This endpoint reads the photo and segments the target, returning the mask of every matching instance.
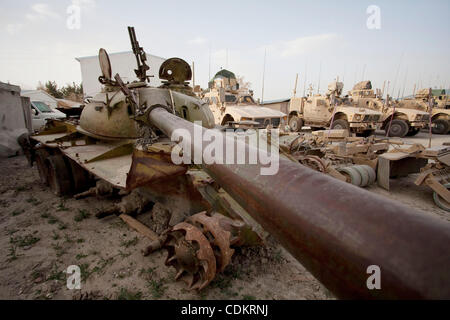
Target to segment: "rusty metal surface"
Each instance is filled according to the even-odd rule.
[[[260,176],[260,165],[203,165],[204,169],[243,207],[319,280],[333,293],[342,298],[427,298],[450,299],[450,246],[450,226],[439,219],[319,173],[280,157],[278,173],[274,176]],[[160,108],[150,111],[149,120],[169,137],[176,128],[184,128],[193,134],[194,126]],[[381,290],[369,290],[366,285],[368,276],[367,267],[377,265],[381,270]],[[246,152],[252,147],[246,146]],[[191,146],[195,149],[201,146]]]
[[[210,232],[215,239],[210,239],[211,244],[218,247],[220,254],[216,255],[217,261],[217,272],[223,272],[226,266],[231,262],[231,258],[234,252],[234,250],[230,248],[231,236],[231,232],[224,229],[220,224],[220,219],[219,215],[211,216],[207,216],[205,212],[201,212],[190,217],[188,220],[195,225],[202,228],[206,232]]]
[[[187,172],[187,167],[173,164],[171,161],[170,154],[160,153],[162,152],[147,152],[139,150],[134,150],[132,157],[132,162],[131,167],[126,179],[126,183],[127,189],[131,190],[140,186],[143,186],[154,182],[181,175]]]
[[[181,222],[174,227],[169,235],[164,247],[168,248],[168,256],[166,260],[166,265],[170,265],[175,267],[177,271],[176,280],[182,280],[188,285],[189,289],[196,289],[200,290],[207,286],[214,278],[216,274],[216,261],[213,250],[208,240],[199,228],[185,222]],[[181,231],[184,235],[180,234]]]

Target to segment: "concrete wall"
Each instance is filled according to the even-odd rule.
[[[86,57],[76,58],[80,63],[82,77],[83,89],[85,96],[92,96],[101,91],[101,85],[97,78],[102,75],[99,64],[98,56],[92,56],[90,57]],[[111,53],[109,56],[112,68],[112,78],[118,72],[125,83],[137,80],[134,70],[137,68],[136,58],[132,52],[124,52],[122,53]],[[147,54],[147,63],[150,68],[147,74],[155,76],[150,78],[150,86],[157,86],[161,85],[161,81],[158,76],[160,66],[166,59],[159,57],[153,55]]]
[[[26,125],[24,114],[24,110],[22,106],[22,100],[20,94],[20,87],[18,86],[11,85],[0,82],[0,156],[3,157],[13,156],[19,153],[21,149],[16,139],[21,135],[28,132]],[[27,113],[31,113],[29,109]]]

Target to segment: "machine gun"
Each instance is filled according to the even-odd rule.
[[[148,77],[146,73],[148,69],[149,71],[149,67],[146,63],[147,57],[146,59],[146,54],[142,47],[140,47],[138,41],[137,41],[135,32],[134,27],[128,27],[128,30],[133,52],[136,58],[138,68],[134,70],[136,74],[137,77],[143,82],[148,81],[149,75]]]

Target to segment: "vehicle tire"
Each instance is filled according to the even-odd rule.
[[[72,189],[71,174],[70,170],[66,164],[62,155],[54,155],[47,158],[46,162],[48,169],[48,179],[49,185],[53,193],[58,196],[63,196],[71,193]]]
[[[42,149],[37,149],[35,153],[35,160],[39,175],[41,183],[47,186],[49,185],[48,176],[48,167],[46,163],[46,159],[50,156],[50,153],[45,149],[40,148]]]
[[[413,136],[417,135],[420,131],[420,128],[417,128],[411,127],[406,135],[407,136]]]
[[[352,167],[345,167],[338,170],[338,171],[345,174],[349,177],[350,177],[350,183],[356,186],[361,186],[362,179],[361,175],[357,170]]]
[[[450,126],[448,121],[444,119],[437,119],[432,122],[432,133],[435,134],[445,134],[449,132]]]
[[[331,128],[332,129],[345,129],[349,130],[349,125],[348,121],[347,121],[343,119],[336,119],[338,120],[334,120],[332,125]]]
[[[433,192],[433,199],[436,205],[442,209],[450,212],[450,203],[449,203],[443,199],[435,192]],[[447,188],[448,189],[450,189],[450,183],[448,183],[443,186]]]
[[[386,126],[386,130],[389,130],[388,136],[391,137],[398,137],[402,138],[403,137],[407,134],[409,130],[409,126],[408,125],[404,120],[398,119],[393,119],[390,127],[390,131],[389,128],[389,122]]]
[[[371,166],[367,165],[359,165],[362,169],[366,171],[369,176],[369,180],[367,186],[372,185],[376,180],[376,172]]]
[[[289,121],[289,126],[292,132],[298,132],[302,129],[303,125],[303,120],[297,116],[292,116]]]
[[[85,190],[90,187],[90,181],[88,172],[77,163],[71,159],[66,158],[66,163],[70,168],[73,185],[73,191],[76,192],[80,192]]]
[[[350,167],[354,169],[361,175],[361,181],[360,185],[361,187],[365,187],[369,185],[370,176],[367,170],[360,165],[357,165]]]

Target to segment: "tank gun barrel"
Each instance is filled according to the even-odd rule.
[[[204,170],[216,180],[263,228],[270,233],[300,262],[335,295],[341,298],[387,299],[450,299],[450,246],[450,228],[439,219],[338,180],[287,160],[279,158],[279,172],[273,176],[260,175],[261,165],[218,164],[203,165]],[[170,137],[176,129],[182,128],[194,135],[194,130],[207,130],[169,113],[163,108],[154,108],[149,114],[149,122]],[[379,266],[381,273],[381,289],[368,289],[369,266]],[[205,145],[195,145],[191,140],[192,154],[197,147],[204,151]],[[246,154],[253,147],[245,145]]]

